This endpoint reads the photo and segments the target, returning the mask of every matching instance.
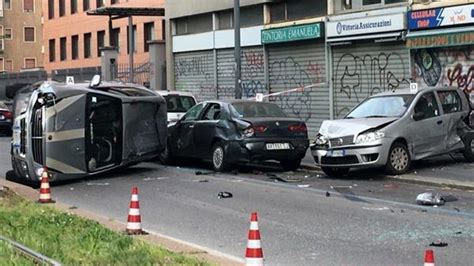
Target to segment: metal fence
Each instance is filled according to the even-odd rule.
[[[150,83],[150,79],[152,72],[152,63],[148,62],[144,63],[134,64],[133,69],[133,83],[143,85],[148,87]],[[127,83],[131,81],[130,76],[130,66],[127,62],[123,64],[115,64],[111,65],[111,69],[110,69],[112,76],[114,80],[118,80],[123,82],[127,82]]]

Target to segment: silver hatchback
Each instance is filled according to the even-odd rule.
[[[316,162],[328,176],[337,176],[347,174],[350,168],[375,167],[384,167],[389,174],[403,174],[409,169],[412,161],[446,153],[457,152],[463,152],[465,157],[469,161],[474,161],[474,143],[473,139],[474,131],[473,122],[470,117],[473,107],[467,96],[463,91],[456,88],[441,87],[413,91],[405,89],[381,93],[367,98],[342,119],[323,122],[315,141],[311,146],[312,154]]]

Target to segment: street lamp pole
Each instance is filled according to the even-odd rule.
[[[241,82],[241,58],[240,29],[240,0],[234,0],[234,33],[235,47],[234,51],[235,65],[235,98],[237,99],[241,99],[242,97]]]

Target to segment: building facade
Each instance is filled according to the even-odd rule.
[[[109,40],[108,23],[108,16],[88,16],[86,12],[102,7],[164,7],[164,0],[43,0],[44,29],[43,33],[44,45],[44,63],[46,71],[58,71],[66,69],[89,68],[100,67],[101,47],[114,46],[119,50],[118,64],[128,64],[130,49],[128,37],[128,18],[112,20],[111,44]],[[133,17],[134,57],[135,66],[149,62],[149,48],[148,41],[155,40],[163,40],[165,36],[163,32],[164,17],[140,17]]]
[[[42,8],[40,0],[0,0],[0,73],[7,73],[16,72],[43,67],[43,61],[42,46],[43,42],[42,35],[42,25],[41,20]]]
[[[406,87],[414,81],[421,86],[453,85],[472,93],[474,70],[471,59],[473,24],[472,0],[458,1],[432,1],[432,5],[423,0],[335,0],[241,1],[241,86],[243,98],[254,98],[256,93],[275,94],[267,99],[280,105],[290,116],[299,117],[307,122],[310,134],[315,134],[323,120],[340,118],[367,97],[379,92]],[[168,89],[192,91],[200,100],[234,98],[235,94],[234,80],[235,76],[233,16],[233,1],[196,1],[200,5],[190,5],[188,0],[175,0],[166,2],[167,18],[167,73]],[[440,13],[450,21],[428,27],[412,26],[426,24],[424,17],[429,16],[428,21],[433,24]],[[438,37],[449,32],[448,41],[443,41]]]

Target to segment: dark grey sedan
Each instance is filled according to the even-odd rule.
[[[213,101],[203,102],[193,107],[176,123],[168,127],[168,153],[161,158],[166,161],[173,157],[192,157],[211,161],[213,168],[217,171],[222,171],[231,168],[235,163],[271,160],[277,160],[285,170],[294,170],[299,167],[309,145],[306,124],[298,119],[288,117],[277,105],[265,102],[245,101]]]

